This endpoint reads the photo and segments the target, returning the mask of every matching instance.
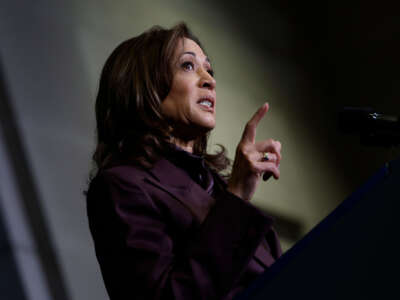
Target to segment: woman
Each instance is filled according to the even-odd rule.
[[[271,139],[255,143],[256,126],[268,109],[268,104],[264,104],[247,124],[237,150],[231,173],[227,182],[218,174],[227,168],[228,162],[223,149],[215,155],[206,153],[208,133],[215,127],[216,85],[210,61],[197,38],[181,23],[169,30],[156,27],[120,44],[107,60],[102,71],[96,105],[98,143],[94,156],[98,172],[91,182],[87,196],[87,206],[90,229],[94,240],[96,253],[110,299],[231,299],[248,285],[282,254],[275,231],[271,227],[272,220],[249,203],[263,173],[265,180],[271,175],[279,179],[280,143]]]

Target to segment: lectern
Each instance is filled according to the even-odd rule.
[[[269,270],[259,277],[257,281],[234,300],[288,299],[400,299],[400,203],[400,160],[395,160],[385,165],[362,186],[343,202],[327,217],[280,258]]]

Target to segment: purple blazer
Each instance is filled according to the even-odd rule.
[[[223,186],[223,192],[216,198],[212,197],[182,170],[164,158],[148,171],[128,164],[112,167],[99,173],[91,182],[87,197],[87,210],[90,228],[105,285],[111,300],[128,299],[174,299],[178,300],[213,299],[231,299],[271,265],[281,254],[281,248],[275,232],[272,227],[272,220],[251,204],[226,191],[226,185],[218,175],[214,174],[215,179]]]

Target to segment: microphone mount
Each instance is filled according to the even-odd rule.
[[[339,113],[339,130],[346,134],[355,134],[360,136],[360,140],[363,145],[372,146],[378,146],[389,147],[398,146],[400,143],[400,117],[375,112],[371,107],[344,107]]]

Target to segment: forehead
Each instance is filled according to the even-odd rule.
[[[208,60],[207,57],[201,48],[196,42],[192,40],[187,38],[183,38],[178,42],[176,52],[176,56],[180,57],[182,55],[187,52],[191,52],[195,54],[198,59],[203,60]]]

